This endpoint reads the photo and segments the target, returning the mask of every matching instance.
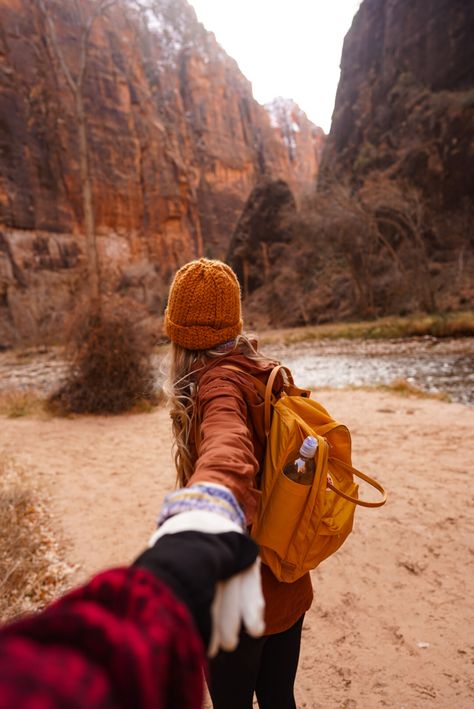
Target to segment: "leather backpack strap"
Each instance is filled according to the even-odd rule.
[[[282,365],[277,365],[272,370],[267,381],[265,392],[264,416],[265,426],[265,434],[267,439],[270,431],[271,421],[271,407],[275,402],[275,398],[273,394],[273,387],[276,378],[280,371],[281,370],[286,372],[290,385],[293,386],[294,382],[290,370],[286,367]]]

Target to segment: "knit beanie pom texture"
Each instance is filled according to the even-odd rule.
[[[242,330],[240,286],[235,274],[228,265],[220,261],[203,258],[190,262],[178,270],[171,285],[167,307],[165,313],[165,327],[166,333],[174,343],[191,350],[205,350],[235,338]]]

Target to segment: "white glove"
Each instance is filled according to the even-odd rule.
[[[265,627],[264,620],[264,613],[265,605],[261,585],[260,560],[259,557],[251,567],[223,582],[218,583],[215,598],[211,609],[212,627],[212,633],[208,653],[211,658],[215,656],[220,649],[231,651],[238,646],[241,624],[251,636],[256,637],[263,635]]]
[[[238,645],[241,626],[243,624],[247,632],[254,637],[260,637],[264,631],[264,600],[261,586],[260,559],[258,558],[252,566],[224,581],[218,583],[211,610],[212,630],[208,653],[211,658],[221,649],[228,651],[234,650]],[[192,510],[174,515],[167,520],[153,533],[148,546],[152,547],[161,536],[188,531],[193,531],[214,534],[233,532],[243,533],[241,526],[217,513],[200,510]]]

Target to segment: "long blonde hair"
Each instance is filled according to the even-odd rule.
[[[196,376],[198,372],[214,359],[224,357],[237,351],[252,360],[262,360],[267,359],[258,352],[248,335],[241,334],[227,347],[222,346],[207,350],[188,350],[174,343],[171,344],[171,349],[167,364],[167,380],[164,386],[164,390],[168,397],[174,443],[174,458],[177,476],[177,484],[181,487],[185,485],[193,473],[196,455],[191,434],[193,426],[195,413],[196,385]]]

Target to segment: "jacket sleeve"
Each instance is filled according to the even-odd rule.
[[[216,374],[213,379],[202,382],[197,396],[196,405],[199,423],[199,439],[197,443],[197,458],[193,474],[187,485],[199,482],[211,482],[224,485],[230,489],[244,510],[247,522],[251,523],[256,507],[259,493],[255,486],[255,480],[259,465],[254,453],[253,436],[248,420],[246,401],[237,383]]]
[[[197,709],[202,706],[204,649],[187,610],[172,594],[165,585],[146,570],[131,567],[106,571],[93,578],[88,584],[69,593],[42,612],[6,626],[0,632],[0,707],[44,706],[52,709],[63,707],[90,709],[151,709],[155,707],[179,707]]]

